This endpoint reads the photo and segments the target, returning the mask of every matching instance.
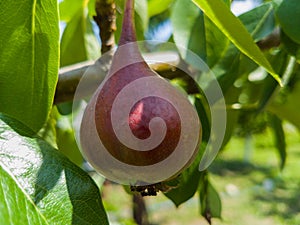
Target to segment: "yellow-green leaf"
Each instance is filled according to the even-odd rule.
[[[206,14],[225,35],[236,45],[239,50],[250,58],[259,65],[263,67],[281,84],[281,80],[279,76],[275,73],[272,67],[264,55],[257,46],[254,42],[252,37],[238,18],[232,14],[230,10],[223,1],[219,0],[193,0],[194,3]]]

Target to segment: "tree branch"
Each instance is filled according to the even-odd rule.
[[[63,68],[59,71],[59,76],[54,102],[56,104],[73,100],[75,92],[79,82],[85,73],[89,77],[89,81],[91,86],[93,87],[103,80],[105,75],[104,73],[108,71],[110,64],[111,60],[106,60],[103,62],[100,57],[94,65],[93,62],[85,62],[77,64]],[[175,52],[162,52],[158,53],[149,53],[144,55],[145,60],[150,63],[150,67],[164,77],[171,79],[175,77],[181,77],[178,75],[182,75],[182,71],[178,70],[177,66],[180,62],[180,56]],[[258,47],[262,50],[267,50],[280,45],[280,32],[277,28],[273,33],[257,43]],[[88,90],[84,93],[79,94],[83,97],[89,95]],[[160,63],[152,63],[151,62],[164,61]],[[111,50],[111,57],[113,53]]]
[[[92,94],[89,90],[95,90],[99,85],[104,78],[108,70],[109,70],[112,58],[110,56],[113,54],[111,53],[99,59],[94,63],[90,61],[80,63],[60,69],[59,73],[59,77],[58,81],[54,100],[54,104],[58,104],[63,102],[72,101],[78,85],[81,79],[85,76],[84,80],[85,84],[88,88],[87,87],[84,91],[85,92],[77,93],[77,97],[84,97]],[[172,79],[182,72],[176,68],[180,62],[180,56],[175,52],[161,52],[159,53],[149,53],[143,55],[145,59],[148,63],[150,67],[164,77]],[[164,62],[156,62],[158,61],[162,61],[164,58]],[[81,92],[83,90],[81,87]]]
[[[96,0],[95,9],[96,9],[96,13],[97,15],[93,17],[96,22],[98,26],[100,31],[99,35],[102,43],[101,52],[103,54],[111,50],[115,47],[115,42],[114,33],[116,30],[116,8],[115,1],[113,0]]]
[[[257,42],[258,47],[263,51],[268,50],[274,47],[278,47],[279,46],[281,41],[280,40],[280,29],[278,28],[276,28],[270,35],[263,39]]]

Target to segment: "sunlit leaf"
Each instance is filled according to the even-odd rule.
[[[281,83],[281,79],[279,77],[274,71],[270,64],[267,60],[263,54],[254,42],[253,39],[249,33],[238,18],[234,16],[222,0],[192,0],[196,5],[203,10],[203,11],[216,25],[239,49],[242,52],[254,61],[259,65],[265,68],[277,81]]]
[[[0,167],[6,171],[5,178],[0,177],[5,196],[11,196],[14,198],[20,196],[20,200],[15,207],[11,207],[4,201],[0,201],[1,215],[4,210],[9,210],[11,215],[19,215],[30,214],[35,215],[37,210],[47,223],[45,224],[62,224],[66,225],[77,224],[93,224],[106,225],[108,222],[102,203],[101,197],[98,188],[92,179],[83,171],[72,163],[56,149],[38,137],[32,136],[34,133],[25,126],[14,120],[0,114]],[[21,201],[26,195],[28,208],[21,206],[27,206]],[[23,219],[15,224],[26,224]],[[12,196],[14,189],[17,196]],[[12,224],[10,223],[0,223],[3,224]],[[11,182],[13,179],[16,183]],[[36,220],[41,220],[37,217]]]
[[[0,166],[0,202],[1,207],[0,220],[1,224],[17,225],[24,224],[33,225],[48,224],[34,204],[31,200],[23,191],[20,186],[13,178],[7,171],[6,173],[5,168]]]
[[[175,0],[163,0],[165,1],[157,0],[149,0],[148,3],[148,16],[149,18],[153,16],[157,15],[163,12],[169,8]]]
[[[258,66],[248,59],[250,58],[244,56],[233,44],[230,44],[226,50],[222,57],[216,65],[212,69],[216,75],[224,93],[231,87],[236,79],[242,75],[248,74]],[[247,30],[257,41],[260,40],[272,32],[274,28],[273,9],[271,4],[264,4],[239,16],[239,18],[242,22]]]
[[[24,123],[36,132],[41,128],[46,121],[52,106],[58,73],[59,46],[58,48],[59,36],[58,15],[57,0],[34,1],[24,0],[16,0],[14,1],[1,1],[0,6],[0,13],[1,17],[0,24],[1,29],[0,42],[0,59],[1,63],[0,70],[0,112],[10,115]]]
[[[60,2],[59,7],[60,20],[64,21],[65,22],[69,22],[81,8],[83,8],[87,1],[85,0],[75,0],[77,1],[71,0],[64,0]]]

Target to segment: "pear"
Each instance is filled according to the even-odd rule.
[[[109,72],[89,102],[84,113],[80,129],[80,141],[82,152],[88,162],[94,167],[96,171],[113,181],[120,183],[138,186],[152,184],[170,179],[181,173],[185,168],[189,166],[197,154],[201,139],[201,123],[196,111],[185,95],[151,69],[144,60],[140,52],[136,38],[136,34],[134,22],[134,0],[126,0],[121,36]]]

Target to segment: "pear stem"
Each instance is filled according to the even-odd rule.
[[[119,45],[123,45],[130,42],[136,42],[136,32],[135,28],[134,11],[134,0],[127,0],[125,6],[124,14],[123,19],[121,36],[120,38]]]

